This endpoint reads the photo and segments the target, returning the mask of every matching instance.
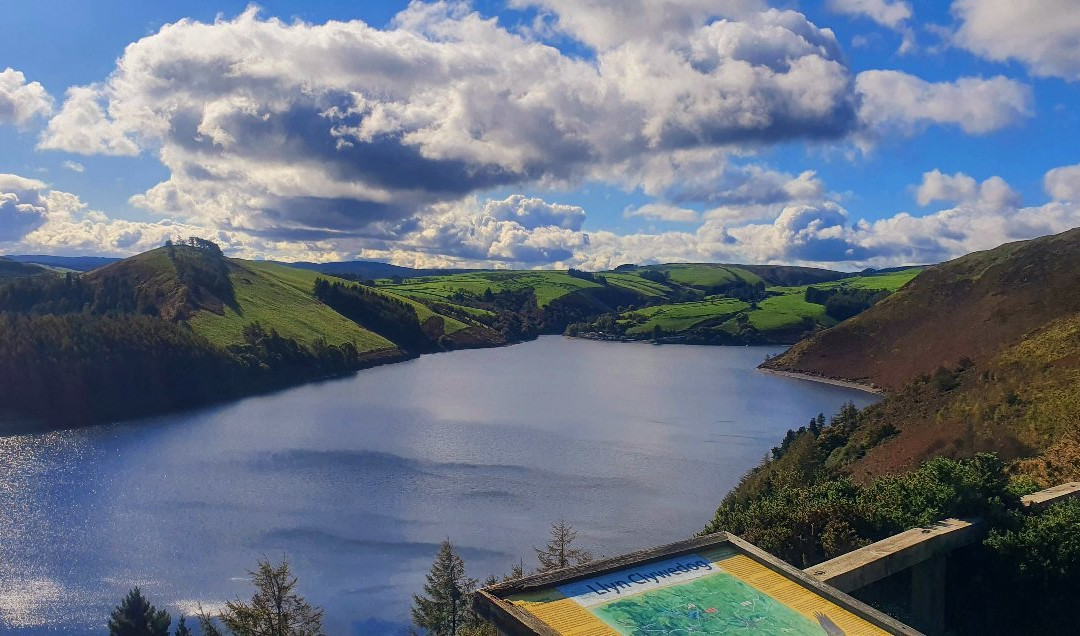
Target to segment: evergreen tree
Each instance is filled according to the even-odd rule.
[[[183,616],[181,616],[178,623],[174,636],[192,636],[192,632],[190,630],[186,625],[186,618]]]
[[[577,534],[567,522],[561,520],[551,526],[549,543],[543,549],[534,548],[540,563],[539,571],[544,572],[585,563],[592,560],[592,556],[588,551],[572,546]]]
[[[140,588],[135,586],[113,611],[108,624],[110,636],[169,636],[169,627],[171,623],[171,616],[163,610],[157,610],[141,593]]]
[[[471,609],[472,597],[477,581],[466,576],[464,561],[456,552],[451,542],[447,539],[442,544],[427,576],[422,595],[414,595],[412,613],[414,625],[425,630],[432,636],[456,636],[474,631],[481,623]]]
[[[220,617],[226,628],[238,636],[314,636],[323,634],[322,623],[323,610],[312,606],[294,592],[298,580],[292,575],[287,559],[275,567],[267,560],[260,560],[256,571],[249,572],[256,590],[250,604],[238,600],[228,602]]]

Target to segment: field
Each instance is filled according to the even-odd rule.
[[[683,285],[701,288],[717,287],[734,282],[740,279],[752,285],[761,281],[760,277],[746,270],[737,267],[714,264],[666,264],[668,265],[649,266],[642,269],[666,272],[670,275],[670,280]]]
[[[493,271],[430,277],[410,278],[399,284],[395,284],[386,279],[378,281],[380,289],[421,300],[452,303],[454,294],[459,291],[475,295],[482,295],[489,289],[494,293],[502,291],[519,291],[531,288],[535,293],[538,305],[542,308],[554,300],[573,292],[589,288],[600,288],[599,284],[570,276],[564,271]]]
[[[657,326],[669,336],[700,327],[707,322],[709,327],[735,335],[743,328],[741,323],[747,323],[762,334],[776,333],[781,334],[805,328],[810,324],[823,328],[834,326],[838,322],[825,313],[825,306],[805,301],[806,286],[768,287],[765,292],[770,295],[753,306],[738,300],[721,296],[711,296],[699,301],[686,302],[654,306],[617,315],[617,324],[625,330],[625,334],[632,337],[649,336]],[[670,272],[672,283],[702,287],[721,285],[738,277],[752,284],[763,279],[740,268],[704,265],[667,265],[650,268]],[[902,271],[853,276],[841,280],[814,284],[816,288],[825,289],[846,286],[852,288],[896,291],[921,272],[921,268],[911,268]],[[636,274],[621,274],[627,278],[633,278]]]
[[[189,318],[189,325],[216,345],[225,346],[242,342],[242,329],[247,323],[258,322],[267,329],[274,328],[282,335],[306,344],[322,337],[330,344],[353,342],[360,351],[372,351],[395,348],[394,343],[359,326],[316,300],[311,293],[318,273],[259,262],[233,260],[230,276],[235,292],[237,308],[226,307],[224,316],[202,310]]]
[[[667,333],[682,332],[708,320],[720,320],[728,316],[733,316],[748,307],[747,303],[729,298],[716,296],[702,301],[654,306],[620,315],[620,322],[624,322],[628,327],[626,331],[627,335],[650,335],[657,326]]]

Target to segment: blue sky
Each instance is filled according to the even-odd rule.
[[[1080,225],[1077,197],[1080,69],[1080,6],[1069,0],[1051,0],[1025,9],[1005,0],[766,2],[759,0],[520,0],[438,4],[394,2],[226,2],[138,3],[133,2],[11,1],[3,9],[10,28],[0,47],[0,252],[127,254],[153,246],[171,234],[200,233],[240,256],[329,260],[361,258],[416,264],[603,268],[622,262],[685,260],[803,263],[848,269],[935,260]]]

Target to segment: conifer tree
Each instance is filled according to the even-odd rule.
[[[181,616],[178,623],[175,631],[174,636],[192,636],[192,632],[190,630],[186,625],[186,618],[183,616]]]
[[[446,540],[442,544],[429,572],[423,589],[424,595],[413,595],[412,617],[414,625],[423,629],[431,636],[457,636],[478,627],[479,621],[471,609],[472,597],[477,581],[466,576],[464,560],[458,555],[450,541]]]
[[[157,610],[142,594],[139,587],[134,587],[112,612],[108,624],[110,636],[169,636],[169,627],[171,623],[171,617],[165,610]]]
[[[542,549],[533,548],[541,565],[538,571],[543,572],[586,563],[592,560],[592,555],[586,550],[575,547],[573,544],[577,534],[567,522],[561,520],[551,526],[549,543]]]
[[[239,600],[227,602],[226,609],[220,614],[220,619],[227,629],[238,636],[315,636],[323,634],[322,623],[323,610],[312,606],[302,597],[295,593],[297,579],[292,574],[287,560],[283,560],[280,565],[274,566],[267,560],[260,560],[256,570],[250,572],[256,591],[249,605]]]

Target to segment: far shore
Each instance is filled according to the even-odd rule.
[[[850,381],[796,372],[763,368],[758,367],[758,371],[765,373],[796,379],[806,380],[863,391],[879,395],[883,395],[885,391],[871,385]]]

